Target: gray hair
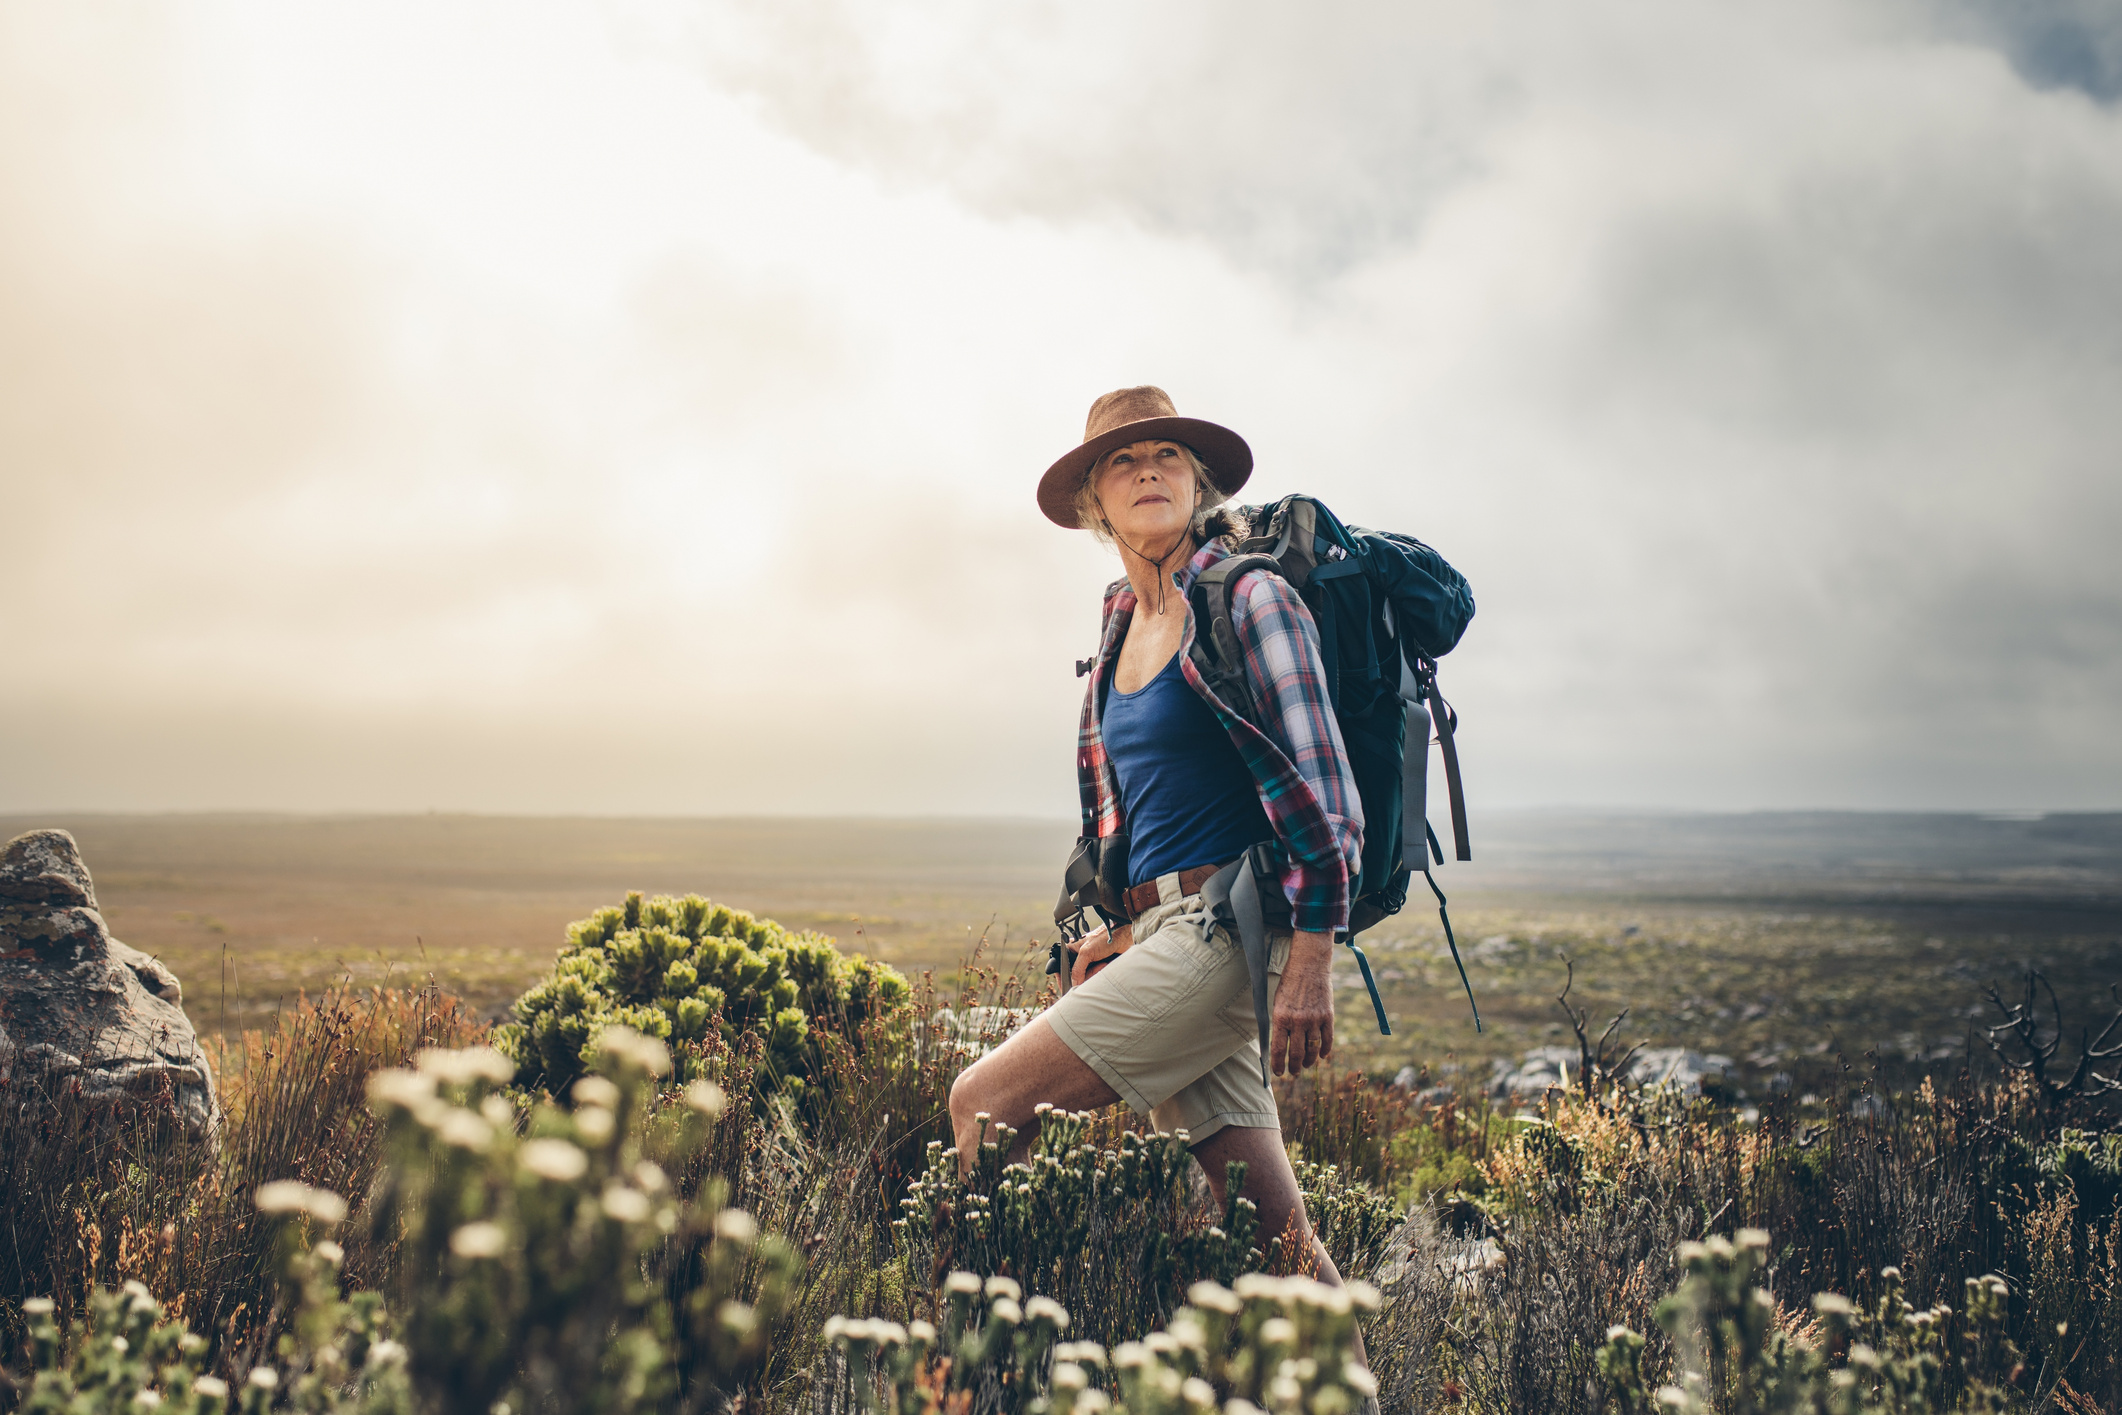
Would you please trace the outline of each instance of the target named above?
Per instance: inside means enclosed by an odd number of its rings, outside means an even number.
[[[1216,515],[1216,509],[1228,500],[1228,494],[1220,489],[1209,475],[1209,468],[1190,446],[1175,442],[1192,466],[1195,478],[1197,498],[1189,529],[1196,543],[1204,543],[1214,536],[1226,533],[1230,525],[1228,518]],[[1095,480],[1100,465],[1113,454],[1109,452],[1091,463],[1085,470],[1075,498],[1079,524],[1102,544],[1111,547],[1115,541],[1101,513],[1095,490]]]

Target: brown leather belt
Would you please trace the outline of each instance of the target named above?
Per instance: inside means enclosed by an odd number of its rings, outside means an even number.
[[[1130,888],[1122,897],[1130,922],[1160,904],[1159,882],[1154,879]],[[1198,893],[1209,878],[1226,866],[1220,865],[1207,865],[1184,870],[1178,873],[1179,893],[1182,898]]]

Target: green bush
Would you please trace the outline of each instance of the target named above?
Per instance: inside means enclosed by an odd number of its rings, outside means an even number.
[[[496,1029],[494,1044],[516,1064],[516,1084],[558,1095],[589,1069],[607,1028],[619,1025],[672,1044],[682,1081],[716,1079],[710,1058],[754,1036],[763,1047],[765,1064],[755,1074],[763,1090],[798,1094],[822,1069],[814,1028],[853,1035],[860,1024],[902,1005],[912,993],[899,972],[860,955],[845,958],[823,934],[791,932],[779,924],[695,895],[648,898],[634,891],[621,906],[608,906],[571,926],[551,976],[516,999],[512,1021]]]

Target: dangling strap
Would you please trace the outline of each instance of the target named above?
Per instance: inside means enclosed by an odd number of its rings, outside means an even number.
[[[1419,697],[1409,695],[1419,691],[1403,662],[1401,695],[1406,705],[1406,721],[1402,761],[1401,864],[1410,871],[1426,869],[1428,865],[1426,850],[1430,835],[1426,817],[1426,773],[1431,722],[1430,713]]]
[[[1438,902],[1439,914],[1451,953],[1473,1012],[1477,1033],[1481,1032],[1483,1028],[1476,1003],[1461,960],[1447,909],[1448,901],[1425,862],[1422,872]]]
[[[1441,748],[1445,769],[1455,847],[1456,858],[1461,861],[1472,860],[1466,810],[1458,756],[1455,743],[1456,713],[1442,697],[1431,675],[1428,686],[1429,699],[1433,703],[1438,742]]]
[[[1357,958],[1363,979],[1372,1003],[1381,1035],[1388,1036],[1392,1035],[1385,1009],[1367,956],[1351,935],[1342,940]]]

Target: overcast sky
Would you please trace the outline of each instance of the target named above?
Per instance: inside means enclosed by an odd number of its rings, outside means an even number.
[[[1355,521],[1419,534],[1470,576],[1480,613],[1446,667],[1476,806],[2117,808],[2122,785],[2122,4],[2083,3],[1245,3],[872,3],[170,5],[0,0],[0,807],[1072,814],[1075,659],[1092,649],[1110,555],[1038,517],[1031,488],[1104,390],[1149,381],[1252,441],[1259,497],[1305,489]]]

